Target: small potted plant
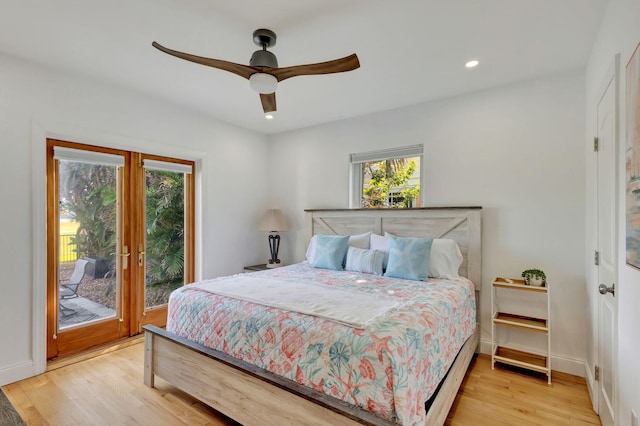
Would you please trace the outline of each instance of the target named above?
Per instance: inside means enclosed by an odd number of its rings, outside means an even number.
[[[545,273],[541,270],[537,269],[529,269],[522,272],[522,276],[524,279],[526,285],[536,286],[540,287],[546,285],[546,277]]]

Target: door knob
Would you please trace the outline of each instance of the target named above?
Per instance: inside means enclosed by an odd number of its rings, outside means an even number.
[[[122,257],[122,269],[125,270],[128,268],[128,257],[130,256],[129,249],[127,245],[124,245],[122,248],[122,253],[118,255]]]
[[[144,254],[145,256],[144,245],[140,243],[139,247],[138,260],[138,264],[139,266],[143,266],[144,264]]]
[[[613,285],[610,287],[608,287],[604,284],[600,284],[598,288],[600,294],[604,295],[610,292],[614,297],[615,295],[615,284],[611,284]]]

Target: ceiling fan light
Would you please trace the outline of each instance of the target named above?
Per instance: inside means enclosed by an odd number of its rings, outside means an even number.
[[[254,73],[249,77],[250,86],[253,90],[259,93],[264,94],[270,94],[275,92],[277,88],[278,81],[276,77],[270,74],[264,73]]]

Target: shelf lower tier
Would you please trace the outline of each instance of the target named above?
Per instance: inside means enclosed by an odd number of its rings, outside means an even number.
[[[545,319],[530,317],[500,312],[496,312],[493,319],[495,324],[521,328],[534,331],[546,333],[549,331],[547,320]]]
[[[522,351],[517,350],[500,346],[496,346],[493,356],[494,362],[498,362],[535,371],[546,374],[548,376],[550,375],[550,371],[547,357],[545,356]]]

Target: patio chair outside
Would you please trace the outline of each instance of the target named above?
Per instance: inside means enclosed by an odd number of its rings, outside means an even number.
[[[88,261],[84,259],[78,259],[75,264],[74,270],[68,282],[64,284],[60,284],[59,295],[60,299],[67,299],[71,298],[78,297],[77,291],[79,286],[80,285],[85,274]]]
[[[62,301],[59,302],[59,306],[60,314],[61,312],[63,318],[66,318],[77,313],[77,310],[70,308],[62,303]]]

